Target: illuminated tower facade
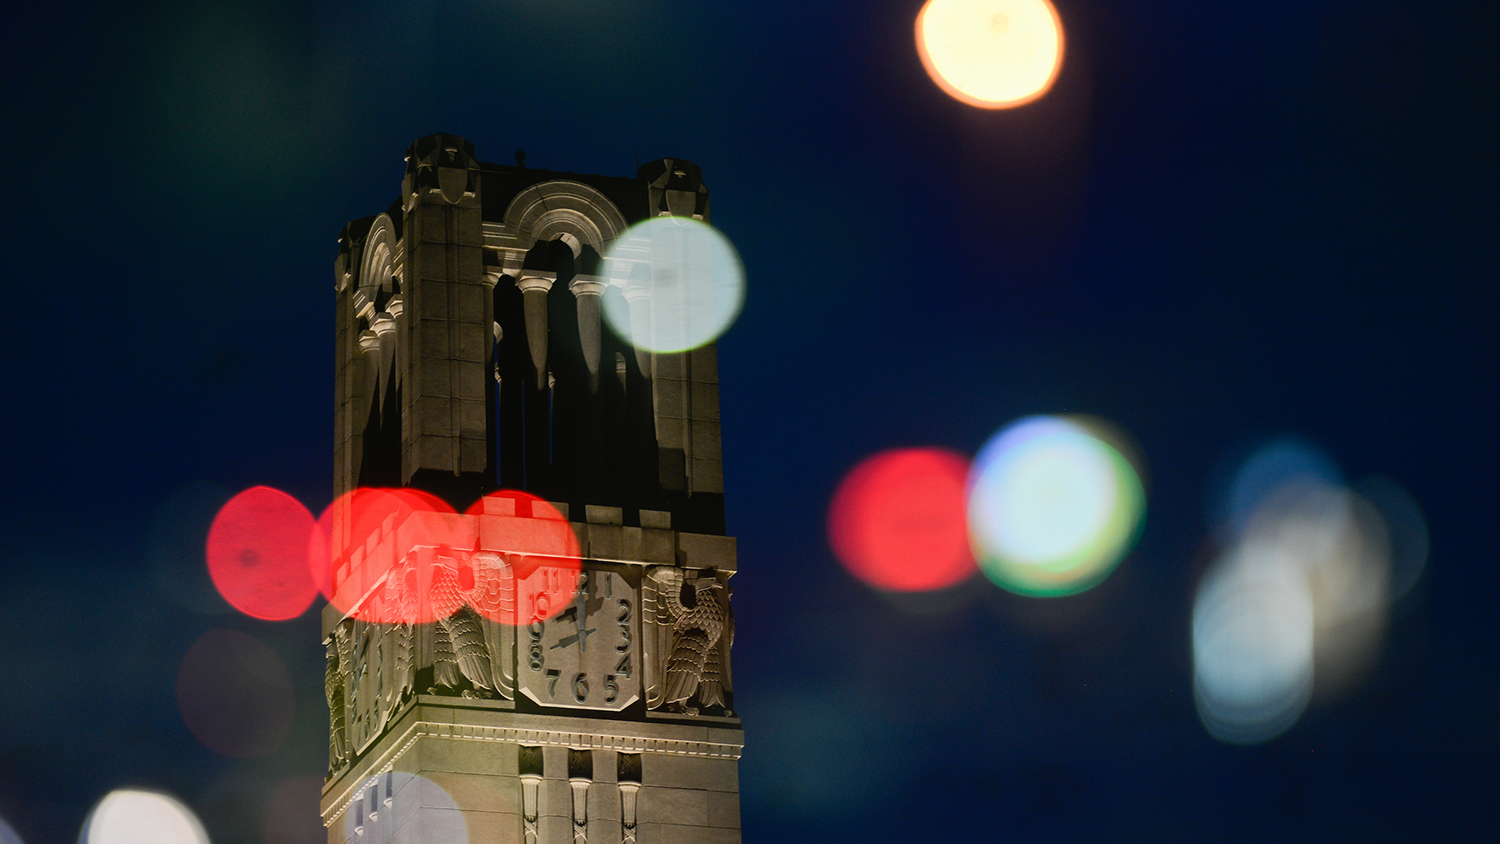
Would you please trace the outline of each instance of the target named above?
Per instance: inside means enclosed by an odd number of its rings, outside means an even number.
[[[347,224],[337,258],[335,494],[348,501],[366,487],[417,491],[443,503],[446,515],[396,507],[372,524],[334,523],[324,632],[330,724],[329,769],[320,807],[330,843],[515,842],[519,844],[677,844],[740,841],[737,763],[744,741],[733,703],[729,579],[736,567],[734,539],[725,535],[716,352],[712,344],[680,353],[656,353],[627,344],[600,317],[611,296],[635,319],[652,319],[651,291],[638,283],[653,252],[628,248],[627,227],[654,216],[708,219],[708,194],[697,166],[673,158],[649,163],[633,179],[555,172],[479,162],[469,141],[436,134],[410,146],[399,198],[383,213]],[[565,519],[572,552],[538,550],[528,537]]]

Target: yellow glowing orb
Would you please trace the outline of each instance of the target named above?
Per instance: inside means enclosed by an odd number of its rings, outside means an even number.
[[[1015,107],[1036,100],[1050,88],[1060,68],[1063,49],[1062,25],[1049,0],[929,0],[916,19],[916,39],[919,55],[929,75],[947,94],[969,105],[993,109]]]

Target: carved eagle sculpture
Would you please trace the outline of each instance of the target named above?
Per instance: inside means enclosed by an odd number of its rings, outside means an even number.
[[[495,656],[500,650],[494,623],[486,623],[485,617],[504,617],[514,609],[514,581],[509,564],[501,555],[490,552],[476,552],[466,562],[444,555],[437,559],[430,590],[434,605],[460,606],[455,612],[438,620],[435,632],[433,657],[434,681],[440,687],[456,690],[466,679],[472,688],[463,692],[465,697],[511,696],[510,678],[500,676]]]
[[[341,769],[349,756],[346,727],[347,719],[344,673],[349,668],[350,643],[352,622],[345,620],[338,625],[326,641],[325,695],[330,713],[330,749],[329,771],[330,775]]]
[[[733,636],[733,622],[726,585],[711,571],[689,581],[681,569],[663,567],[655,570],[649,579],[650,591],[655,593],[651,615],[657,630],[656,681],[648,692],[648,704],[653,708],[664,706],[692,714],[698,712],[687,703],[696,696],[700,706],[726,706],[725,692],[729,686],[728,670],[723,655]]]

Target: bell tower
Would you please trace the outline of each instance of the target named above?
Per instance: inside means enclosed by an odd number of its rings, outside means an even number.
[[[648,163],[632,179],[557,172],[479,162],[469,141],[440,133],[411,144],[399,196],[385,212],[346,225],[336,261],[335,505],[320,525],[328,546],[323,627],[330,715],[329,767],[320,808],[330,844],[490,844],[727,844],[740,841],[737,763],[743,744],[732,684],[730,578],[736,570],[735,541],[725,534],[715,346],[665,354],[630,345],[601,319],[612,297],[633,321],[657,319],[648,278],[660,249],[631,249],[628,227],[659,215],[708,221],[708,194],[697,166],[675,158]]]

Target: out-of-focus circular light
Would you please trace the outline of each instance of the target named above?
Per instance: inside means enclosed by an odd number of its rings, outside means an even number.
[[[262,828],[262,844],[326,844],[328,834],[319,821],[319,803],[323,782],[321,776],[300,776],[281,781],[268,796],[264,808]]]
[[[1208,733],[1224,742],[1239,744],[1259,743],[1279,735],[1295,723],[1306,706],[1312,691],[1315,623],[1313,601],[1302,565],[1271,542],[1242,545],[1208,571],[1198,589],[1193,610],[1193,645],[1196,705]]]
[[[261,620],[283,620],[298,617],[309,607],[318,592],[307,567],[305,553],[315,520],[307,508],[289,494],[259,485],[235,495],[219,511],[209,531],[206,548],[208,571],[219,593],[239,611]]]
[[[828,515],[829,540],[836,556],[851,574],[872,586],[894,592],[930,591],[955,585],[974,573],[976,566],[969,545],[964,511],[965,487],[969,467],[966,457],[940,448],[911,448],[886,451],[865,460],[848,473],[833,496]]]
[[[242,759],[265,757],[279,749],[290,733],[294,712],[294,692],[290,675],[280,657],[259,639],[236,631],[218,630],[206,633],[185,653],[179,668],[176,689],[179,711],[187,727],[205,746],[224,755]]]
[[[575,601],[581,568],[580,544],[572,526],[556,507],[532,494],[511,490],[503,490],[483,496],[465,512],[473,522],[479,548],[461,582],[463,600],[483,616],[505,624],[528,624],[556,616]]]
[[[320,517],[311,534],[306,559],[315,583],[338,611],[362,620],[383,623],[428,623],[452,614],[463,603],[453,588],[434,588],[455,579],[460,557],[474,548],[475,537],[470,520],[457,514],[450,505],[430,493],[411,488],[357,488],[337,498]]]
[[[969,477],[967,511],[968,529],[979,568],[999,586],[1026,596],[1056,596],[1074,594],[1092,587],[1108,575],[1134,541],[1144,512],[1144,493],[1137,471],[1120,451],[1091,430],[1085,420],[1041,416],[1023,419],[997,433],[978,453]]]
[[[1271,547],[1297,568],[1305,580],[1313,607],[1316,689],[1321,697],[1344,690],[1371,667],[1384,631],[1391,575],[1388,533],[1379,512],[1368,501],[1342,487],[1304,480],[1290,483],[1267,494],[1249,520],[1241,544],[1254,548]]]
[[[345,841],[388,842],[392,844],[426,844],[440,841],[449,844],[467,844],[468,838],[464,814],[444,789],[422,776],[399,771],[392,771],[370,778],[357,792],[344,812]],[[515,806],[512,811],[518,814],[521,807]]]
[[[1259,447],[1238,466],[1226,490],[1215,498],[1219,503],[1212,518],[1227,539],[1241,536],[1265,500],[1279,490],[1295,486],[1302,487],[1316,486],[1337,487],[1343,485],[1343,476],[1336,463],[1325,451],[1297,437],[1283,436],[1269,441]]]
[[[656,217],[632,226],[608,248],[605,259],[610,284],[620,288],[624,295],[603,297],[603,317],[612,329],[635,347],[663,353],[677,352],[699,347],[718,338],[738,316],[745,297],[744,271],[739,256],[728,239],[709,224],[687,217]]]
[[[1419,580],[1427,560],[1429,545],[1427,522],[1420,506],[1407,490],[1394,480],[1378,476],[1361,480],[1356,486],[1358,493],[1375,508],[1388,532],[1390,555],[1390,570],[1389,599],[1393,603],[1405,596]]]
[[[135,790],[118,790],[108,793],[92,810],[85,823],[79,844],[208,844],[209,839],[200,821],[190,809],[170,796],[154,792]]]
[[[24,844],[19,836],[6,822],[3,818],[0,818],[0,844]]]
[[[1063,50],[1062,26],[1055,9],[1047,0],[929,0],[916,19],[916,43],[921,61],[933,81],[949,95],[969,105],[990,109],[1014,107],[1033,101],[1050,89],[1060,68]]]

